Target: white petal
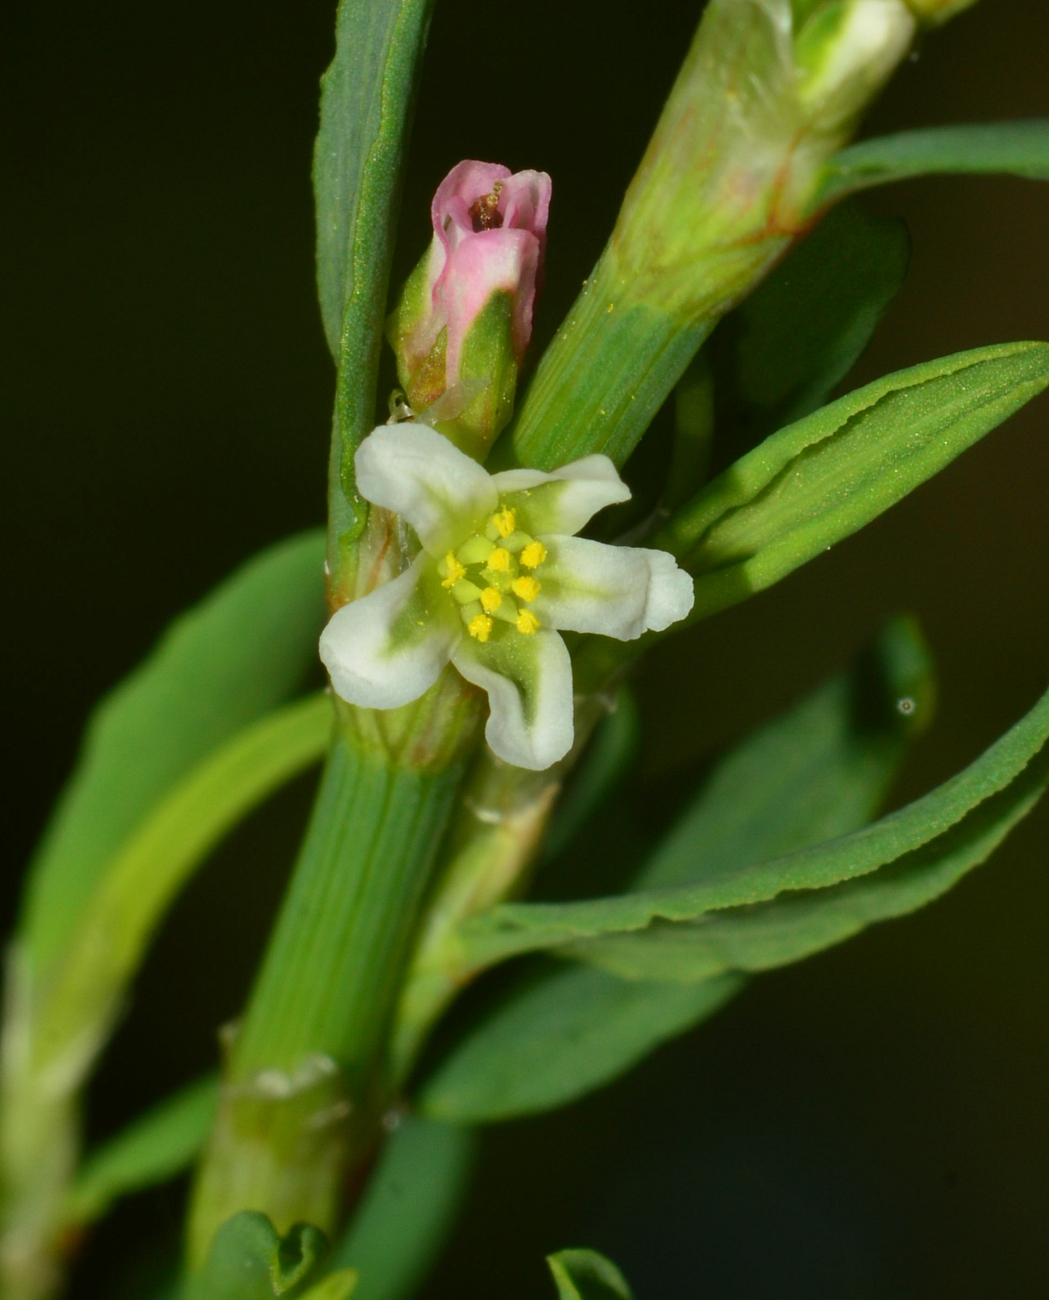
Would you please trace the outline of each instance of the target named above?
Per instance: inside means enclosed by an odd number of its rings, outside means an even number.
[[[383,709],[398,707],[418,698],[431,686],[449,660],[463,630],[449,602],[433,598],[424,577],[432,562],[422,553],[405,573],[360,599],[343,606],[331,618],[320,638],[320,653],[337,695],[355,705]]]
[[[647,630],[660,631],[683,619],[691,612],[694,602],[694,584],[691,575],[679,567],[673,556],[667,552],[653,548],[637,548],[647,561],[649,568],[649,578],[646,603],[643,620]]]
[[[501,498],[510,498],[504,503],[518,510],[518,527],[534,536],[543,533],[573,535],[581,530],[596,513],[607,506],[629,500],[632,494],[607,456],[595,454],[571,463],[551,473],[530,469],[508,470],[493,476],[493,481]]]
[[[544,770],[562,758],[571,748],[574,736],[572,669],[567,649],[558,633],[546,630],[527,637],[512,632],[483,645],[465,636],[453,656],[453,663],[462,676],[489,693],[490,714],[486,728],[486,739],[493,752],[508,763],[530,770]]]
[[[662,630],[691,611],[694,597],[692,580],[666,552],[655,549],[620,547],[575,537],[543,536],[549,557],[536,574],[542,589],[531,607],[542,624],[566,630],[601,634],[621,640],[634,640],[647,630]]]
[[[354,456],[358,490],[366,500],[387,508],[407,519],[428,551],[437,558],[463,541],[470,533],[477,530],[497,506],[497,494],[491,477],[479,464],[452,445],[450,441],[426,425],[408,422],[377,427],[362,443]]]

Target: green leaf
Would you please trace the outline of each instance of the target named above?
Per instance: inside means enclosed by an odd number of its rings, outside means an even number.
[[[67,1219],[73,1223],[88,1223],[102,1217],[117,1198],[167,1180],[189,1166],[203,1145],[213,1120],[217,1098],[217,1079],[212,1075],[193,1083],[159,1104],[93,1152],[88,1155],[67,1200]]]
[[[186,1286],[182,1300],[263,1300],[299,1294],[327,1250],[327,1241],[323,1233],[309,1224],[295,1224],[282,1239],[266,1215],[252,1211],[243,1211],[231,1217],[219,1228],[204,1268]]]
[[[821,845],[743,868],[720,871],[690,885],[575,903],[506,904],[464,924],[460,930],[464,964],[476,969],[521,952],[547,948],[606,934],[640,930],[655,920],[691,921],[711,911],[768,901],[787,891],[824,888],[868,874],[919,849],[954,827],[981,803],[1008,787],[1043,750],[1049,737],[1049,691],[1028,714],[965,770],[922,798],[864,828]]]
[[[357,1274],[351,1269],[340,1269],[303,1293],[301,1300],[347,1300],[355,1291],[358,1280]]]
[[[367,519],[367,505],[356,495],[353,456],[358,444],[374,425],[378,367],[403,168],[418,68],[428,31],[434,0],[340,0],[336,16],[336,56],[322,78],[320,125],[315,149],[313,175],[316,208],[318,285],[325,332],[338,368],[329,490],[330,579],[333,591],[347,595],[354,565],[353,546]]]
[[[1020,343],[974,350],[898,372],[867,385],[773,435],[711,483],[671,521],[655,543],[673,551],[696,577],[693,622],[767,587],[871,521],[939,471],[1049,384],[1049,343]]]
[[[640,720],[637,703],[632,691],[624,686],[617,693],[613,712],[601,723],[587,752],[582,765],[555,809],[544,842],[543,857],[547,862],[564,851],[608,797],[637,755],[640,742]]]
[[[331,1267],[352,1268],[360,1277],[355,1300],[398,1300],[413,1293],[439,1254],[453,1226],[473,1168],[477,1144],[476,1135],[468,1128],[412,1117],[404,1119],[387,1143],[363,1200],[342,1240],[333,1248]]]
[[[78,766],[59,803],[31,868],[22,929],[34,966],[42,968],[65,947],[87,903],[113,859],[160,800],[206,756],[295,693],[316,660],[316,643],[324,619],[322,535],[310,533],[275,546],[246,564],[170,628],[150,658],[106,698],[92,715]]]
[[[863,353],[878,323],[902,285],[909,261],[910,240],[902,220],[869,214],[857,203],[846,203],[832,210],[747,299],[721,322],[706,348],[714,360],[719,440],[728,435],[735,457],[754,446],[767,434],[812,412],[823,404]]]
[[[571,966],[553,969],[527,988],[506,1000],[459,1043],[424,1082],[418,1101],[421,1110],[434,1118],[459,1123],[486,1123],[538,1112],[566,1104],[615,1079],[658,1047],[711,1015],[737,991],[741,982],[731,977],[700,984],[625,982],[600,970]]]
[[[594,1251],[586,1249],[571,1249],[558,1252],[547,1257],[547,1262],[558,1289],[559,1300],[633,1300],[630,1288],[617,1267],[605,1257]]]
[[[657,924],[635,935],[615,936],[569,947],[568,952],[624,977],[647,981],[656,978],[706,981],[726,971],[759,971],[793,962],[852,936],[870,924],[911,913],[948,891],[969,871],[984,862],[1037,803],[1049,782],[1049,754],[1044,749],[1012,784],[983,803],[942,836],[865,878],[816,891],[801,891],[768,904],[710,914],[694,923]]]
[[[994,123],[962,125],[911,131],[867,140],[844,149],[830,159],[814,206],[822,206],[851,192],[926,174],[951,174],[1006,173],[1030,179],[1049,180],[1049,118]]]
[[[340,0],[336,20],[336,55],[321,80],[320,125],[315,147],[313,177],[316,210],[318,286],[325,332],[335,361],[339,362],[346,314],[368,302],[381,332],[392,239],[389,212],[396,200],[407,127],[411,115],[415,69],[427,35],[433,0]],[[373,254],[369,260],[360,256],[366,248]]]
[[[269,715],[232,738],[190,772],[149,811],[111,860],[82,907],[75,928],[67,935],[65,951],[52,961],[45,996],[35,1010],[38,1021],[34,1033],[50,1052],[60,1054],[86,1032],[103,1031],[127,981],[133,976],[153,929],[178,890],[216,842],[249,811],[298,772],[320,760],[329,743],[333,726],[331,702],[322,692]]]
[[[703,791],[641,873],[637,886],[647,890],[686,883],[812,845],[863,826],[876,812],[907,744],[931,720],[933,687],[927,649],[914,623],[898,618],[860,655],[851,670],[821,687],[809,699],[750,738],[718,765]],[[556,968],[522,989],[515,989],[453,1048],[422,1086],[420,1104],[434,1116],[481,1123],[564,1104],[616,1078],[662,1042],[686,1030],[714,1011],[739,985],[716,980],[694,988],[694,999],[667,983],[633,984],[593,972]],[[561,950],[611,968],[600,945],[615,939]]]
[[[816,845],[864,826],[877,814],[909,742],[932,722],[935,689],[929,652],[914,620],[902,618],[891,621],[847,672],[826,683],[796,707],[747,738],[716,767],[709,780],[645,865],[634,887],[649,890],[695,882]]]

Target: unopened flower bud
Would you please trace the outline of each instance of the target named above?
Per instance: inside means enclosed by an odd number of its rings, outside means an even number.
[[[452,169],[435,194],[431,211],[434,233],[431,246],[407,281],[398,304],[387,321],[387,336],[397,355],[398,373],[411,408],[470,454],[480,459],[511,416],[519,370],[531,335],[533,305],[542,266],[551,189],[550,176],[536,171],[511,172],[503,166],[466,160]]]

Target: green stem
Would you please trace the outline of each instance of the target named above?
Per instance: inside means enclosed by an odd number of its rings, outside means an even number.
[[[462,922],[526,892],[548,823],[564,781],[581,757],[596,725],[607,715],[612,704],[607,692],[595,692],[578,701],[575,716],[575,742],[569,754],[553,767],[537,773],[503,763],[485,750],[478,758],[457,805],[439,871],[400,994],[390,1049],[391,1074],[397,1088],[404,1085],[433,1026],[475,972],[461,962],[457,931]]]
[[[359,747],[344,729],[333,748],[294,877],[244,1019],[232,1043],[216,1128],[198,1180],[190,1227],[190,1263],[201,1265],[217,1227],[232,1214],[247,1207],[268,1213],[281,1233],[302,1219],[331,1232],[339,1216],[339,1188],[344,1167],[360,1159],[374,1141],[386,1093],[383,1060],[386,1037],[424,893],[461,771],[458,761],[413,768]]]

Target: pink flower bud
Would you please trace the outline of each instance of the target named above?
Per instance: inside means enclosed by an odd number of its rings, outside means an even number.
[[[434,234],[430,249],[411,276],[387,330],[398,357],[400,379],[416,411],[433,407],[434,420],[452,426],[446,431],[474,453],[486,448],[511,416],[516,379],[531,335],[533,306],[541,275],[551,190],[550,176],[534,171],[511,172],[503,166],[467,160],[455,166],[436,191],[431,210]]]

